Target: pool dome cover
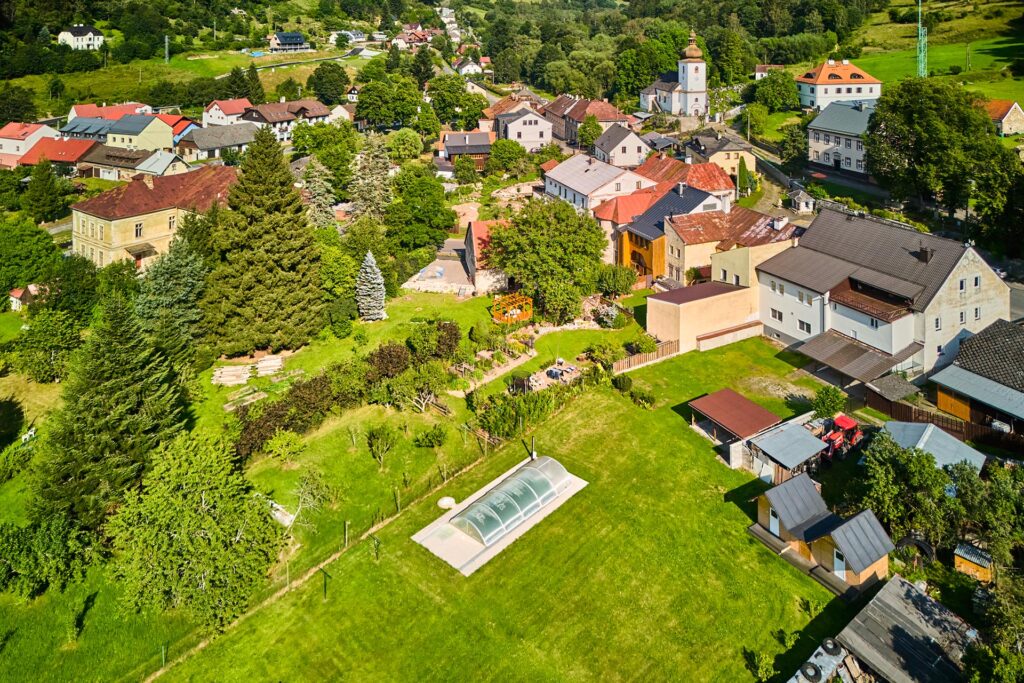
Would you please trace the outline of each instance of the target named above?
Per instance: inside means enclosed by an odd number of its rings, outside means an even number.
[[[558,461],[546,456],[542,456],[524,465],[453,518],[450,523],[455,527],[486,546],[490,546],[531,516],[556,497],[570,482],[570,475]]]

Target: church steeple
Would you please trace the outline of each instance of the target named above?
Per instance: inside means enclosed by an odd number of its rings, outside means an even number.
[[[697,60],[702,58],[702,52],[696,43],[696,35],[695,31],[691,29],[688,46],[684,52],[684,56],[687,60],[691,59]]]

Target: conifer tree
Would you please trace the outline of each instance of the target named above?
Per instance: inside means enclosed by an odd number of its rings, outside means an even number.
[[[356,162],[350,194],[355,207],[355,215],[367,215],[378,220],[383,217],[385,210],[392,200],[392,188],[388,173],[390,168],[389,153],[384,136],[372,132],[367,137],[364,147]]]
[[[58,182],[51,163],[48,159],[43,158],[33,168],[23,202],[24,207],[34,220],[40,222],[53,220],[59,217],[63,209]]]
[[[251,62],[246,74],[248,97],[251,104],[256,105],[266,103],[266,97],[265,90],[260,79],[258,72],[254,64]]]
[[[303,176],[305,183],[305,188],[309,195],[310,203],[308,209],[309,220],[315,229],[330,229],[336,226],[334,208],[335,198],[333,190],[333,178],[330,172],[319,160],[314,157],[310,161],[305,170]]]
[[[384,279],[371,250],[367,252],[356,279],[356,300],[360,316],[363,320],[370,321],[385,320],[387,316],[385,309],[385,297],[386,293]]]
[[[246,153],[239,180],[231,189],[228,200],[229,211],[223,212],[212,229],[214,264],[203,299],[205,327],[212,346],[224,354],[237,355],[267,348],[275,350],[300,347],[322,329],[324,314],[319,274],[319,254],[300,197],[273,131],[269,128],[260,128]]]
[[[65,513],[88,528],[97,528],[108,514],[140,480],[153,449],[182,430],[185,420],[183,394],[167,358],[155,348],[140,328],[131,303],[117,291],[100,304],[98,318],[81,350],[75,357],[61,395],[65,404],[48,419],[35,475],[32,511],[36,519],[44,519],[56,513]]]
[[[438,118],[433,108],[430,104],[424,103],[420,105],[418,114],[412,127],[426,140],[433,140],[438,138],[441,126]]]
[[[170,330],[177,336],[191,343],[199,338],[202,319],[202,315],[199,304],[204,290],[204,279],[208,272],[201,256],[193,250],[185,238],[179,234],[172,240],[168,252],[161,255],[147,268],[135,303],[140,325],[145,332],[152,334],[159,326]]]
[[[238,98],[247,97],[249,93],[249,83],[245,73],[240,66],[235,66],[224,80],[224,87],[225,95],[230,98]]]
[[[434,76],[434,68],[431,54],[431,50],[428,45],[424,45],[419,48],[416,54],[411,68],[412,74],[421,89],[425,87],[426,83]]]

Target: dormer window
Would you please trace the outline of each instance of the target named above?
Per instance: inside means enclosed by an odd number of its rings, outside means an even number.
[[[841,76],[837,74],[831,73],[833,74],[829,74],[827,78],[830,80],[841,80]]]
[[[856,73],[852,73],[850,76],[851,79],[863,79],[863,75]]]

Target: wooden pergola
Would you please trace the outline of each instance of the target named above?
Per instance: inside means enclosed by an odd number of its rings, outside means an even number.
[[[492,308],[492,318],[496,323],[509,324],[531,320],[533,313],[533,303],[532,298],[517,292],[494,298]]]

